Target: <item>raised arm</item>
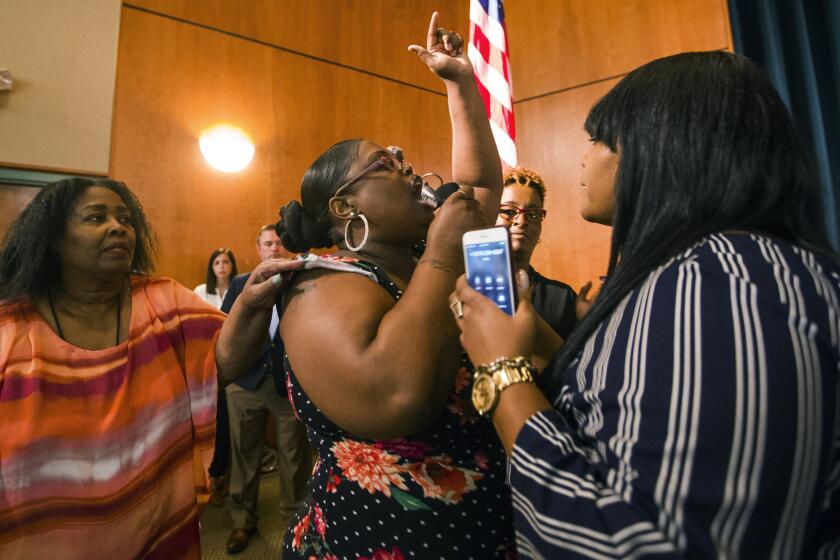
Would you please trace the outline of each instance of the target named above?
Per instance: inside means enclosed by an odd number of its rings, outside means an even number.
[[[436,11],[432,16],[427,35],[426,48],[413,44],[408,49],[416,53],[429,68],[444,81],[447,91],[449,109],[452,126],[452,164],[453,180],[461,184],[476,187],[475,196],[482,208],[485,223],[490,226],[495,222],[502,193],[502,168],[483,103],[476,85],[472,66],[464,50],[463,39],[459,34],[442,29],[438,23],[439,17]]]

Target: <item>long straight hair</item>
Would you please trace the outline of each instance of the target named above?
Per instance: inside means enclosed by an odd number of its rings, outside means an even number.
[[[231,249],[227,248],[217,248],[211,255],[208,262],[206,274],[206,290],[208,294],[217,293],[217,278],[213,269],[213,264],[215,260],[219,255],[224,254],[228,257],[231,263],[231,272],[230,277],[231,279],[236,276],[238,272],[235,258]]]
[[[750,231],[781,238],[818,253],[831,254],[822,211],[818,179],[811,160],[778,93],[763,73],[743,56],[717,51],[680,54],[652,61],[631,72],[593,106],[584,126],[593,141],[602,143],[620,155],[615,185],[615,208],[607,279],[593,307],[572,333],[541,382],[546,391],[554,391],[563,382],[562,374],[589,338],[616,306],[656,268],[711,233],[732,230]]]

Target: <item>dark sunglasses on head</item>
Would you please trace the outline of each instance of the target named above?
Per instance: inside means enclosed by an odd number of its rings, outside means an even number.
[[[516,175],[508,178],[505,182],[505,186],[514,184],[518,184],[524,186],[534,185],[535,186],[540,187],[544,186],[539,181],[530,179],[530,178],[523,175]]]

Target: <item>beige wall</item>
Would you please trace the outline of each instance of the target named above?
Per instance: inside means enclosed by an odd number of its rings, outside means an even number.
[[[0,164],[104,174],[108,173],[111,126],[120,10],[119,0],[0,0],[0,66],[11,70],[15,83],[13,91],[0,93]]]

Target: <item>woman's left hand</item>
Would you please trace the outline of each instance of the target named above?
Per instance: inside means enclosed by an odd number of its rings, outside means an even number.
[[[537,314],[532,305],[527,273],[521,270],[517,277],[519,301],[515,315],[511,316],[500,310],[491,300],[470,287],[464,274],[458,279],[455,290],[450,297],[450,305],[456,317],[456,321],[462,333],[460,338],[462,345],[475,365],[490,363],[500,357],[523,356],[530,359],[535,347],[535,339],[537,323]],[[462,302],[462,316],[458,317],[458,301]]]
[[[464,40],[459,33],[438,27],[438,12],[433,12],[427,35],[427,42],[426,49],[418,45],[412,45],[407,48],[417,54],[422,61],[439,77],[446,80],[457,80],[466,76],[472,78],[473,68],[464,50]]]
[[[278,259],[268,259],[262,262],[254,269],[246,283],[238,299],[240,304],[253,309],[271,309],[275,304],[277,295],[281,290],[289,275],[292,271],[301,269],[306,265],[304,261],[292,259]]]

